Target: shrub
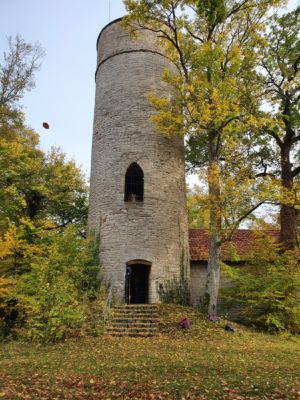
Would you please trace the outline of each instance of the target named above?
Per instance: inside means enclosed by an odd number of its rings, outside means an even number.
[[[35,256],[31,259],[30,270],[16,277],[14,289],[6,293],[3,309],[6,313],[2,319],[2,331],[6,334],[44,342],[54,342],[70,336],[83,335],[83,329],[86,325],[86,310],[91,303],[97,300],[101,285],[100,272],[100,264],[98,255],[99,245],[99,238],[91,237],[85,239],[78,235],[78,227],[70,226],[59,232],[53,232],[46,237],[47,244],[43,253]]]
[[[80,302],[79,295],[75,282],[65,269],[52,264],[51,258],[38,265],[36,264],[32,265],[32,271],[28,274],[23,275],[18,282],[16,297],[19,309],[24,313],[25,324],[19,332],[21,335],[34,340],[46,342],[54,342],[63,338],[72,330],[79,329],[84,319],[83,306]]]
[[[235,303],[239,303],[243,306],[240,310],[237,320],[245,324],[252,325],[262,329],[274,332],[288,331],[295,334],[300,333],[300,274],[297,255],[291,252],[280,253],[277,245],[273,243],[270,238],[259,238],[255,247],[256,252],[252,256],[252,261],[247,267],[235,268],[224,265],[224,272],[233,280],[234,286],[222,292],[222,297]]]
[[[165,304],[190,305],[190,291],[189,280],[187,274],[187,269],[185,259],[185,253],[183,252],[181,256],[180,265],[180,275],[178,279],[178,277],[174,277],[169,280],[165,281],[165,283],[159,285],[158,290],[160,301]]]

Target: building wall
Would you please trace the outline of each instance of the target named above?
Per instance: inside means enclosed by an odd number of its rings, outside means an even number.
[[[148,118],[154,112],[145,96],[151,91],[170,96],[170,88],[160,80],[165,68],[174,68],[158,49],[154,36],[149,34],[143,34],[135,41],[120,27],[120,20],[108,25],[102,32],[98,41],[98,52],[92,157],[90,192],[89,225],[90,229],[101,232],[101,248],[100,252],[105,276],[112,283],[116,298],[121,302],[124,297],[124,284],[126,263],[132,260],[144,260],[151,262],[150,283],[150,302],[158,302],[157,285],[179,273],[180,256],[183,249],[188,257],[187,221],[183,142],[178,136],[166,137],[157,131]],[[124,187],[126,170],[133,161],[137,163],[144,171],[144,201],[140,203],[124,202]]]
[[[191,299],[193,306],[198,306],[200,297],[204,295],[206,287],[207,267],[207,262],[203,261],[190,261],[191,285]],[[222,314],[230,314],[236,310],[236,306],[234,306],[225,301],[220,297],[218,301],[218,312]],[[220,290],[229,288],[233,285],[232,281],[221,271],[220,280]]]
[[[191,297],[191,301],[193,305],[193,306],[197,306],[199,303],[199,298],[205,294],[206,283],[207,269],[207,262],[199,262],[191,261],[190,263],[191,285],[190,283]]]

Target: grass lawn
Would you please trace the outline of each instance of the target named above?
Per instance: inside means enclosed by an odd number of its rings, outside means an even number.
[[[145,339],[135,338],[114,338],[106,337],[74,339],[54,345],[43,345],[15,342],[1,343],[0,354],[0,399],[73,399],[237,399],[300,399],[300,338],[286,338],[256,333],[239,327],[237,333],[229,333],[223,330],[221,323],[210,323],[199,318],[189,309],[169,307],[162,308],[160,326],[163,333],[158,337]],[[189,332],[177,331],[177,321],[182,316],[190,316],[193,326]]]

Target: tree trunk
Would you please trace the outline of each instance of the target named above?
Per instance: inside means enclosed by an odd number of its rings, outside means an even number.
[[[208,312],[210,316],[215,309],[216,309],[217,305],[219,288],[220,276],[220,247],[218,237],[218,235],[212,233],[211,236],[210,241],[207,274],[207,293],[209,298]]]
[[[280,210],[280,241],[283,250],[288,250],[293,249],[297,246],[296,225],[296,211],[293,205],[289,204],[288,203],[285,198],[281,201]],[[281,147],[281,182],[283,190],[283,194],[286,198],[286,193],[287,191],[291,192],[293,185],[292,165],[290,162],[290,155],[291,145],[288,143],[283,143]]]
[[[216,310],[218,297],[220,276],[220,247],[221,243],[220,239],[221,231],[221,219],[220,196],[220,183],[218,157],[218,134],[215,132],[210,132],[209,137],[209,164],[208,179],[209,187],[210,209],[210,241],[208,258],[207,279],[207,289],[206,296],[208,300],[208,312],[210,316]]]

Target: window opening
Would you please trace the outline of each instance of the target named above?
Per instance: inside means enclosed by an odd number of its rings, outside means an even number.
[[[144,189],[144,175],[142,170],[137,163],[132,163],[127,170],[125,178],[125,201],[128,202],[143,201]]]

